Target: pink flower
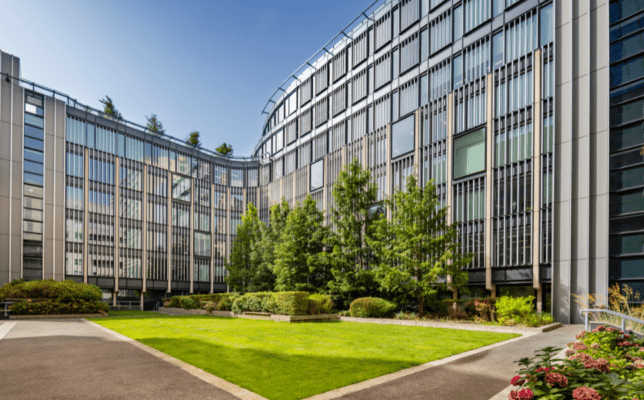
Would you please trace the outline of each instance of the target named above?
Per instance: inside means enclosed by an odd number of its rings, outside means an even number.
[[[534,398],[534,395],[531,389],[522,389],[522,390],[510,392],[509,396],[508,397],[509,400],[530,400]]]
[[[593,343],[591,346],[592,349],[598,349],[600,348],[600,344],[598,343]]]
[[[576,338],[579,339],[583,339],[587,333],[586,331],[582,331],[580,334],[576,335]]]
[[[605,330],[608,332],[615,332],[618,330],[612,327],[609,327]]]
[[[644,352],[644,347],[640,347],[639,351],[642,352]]]
[[[626,333],[623,337],[626,339],[630,339],[631,337],[631,335],[627,334]]]
[[[644,369],[644,363],[640,362],[636,362],[638,363],[634,363],[634,366],[639,369]]]
[[[567,386],[568,384],[568,379],[564,375],[557,373],[552,372],[546,375],[544,380],[553,387],[557,386],[563,388]]]
[[[569,359],[571,360],[575,360],[579,359],[582,363],[588,362],[593,360],[591,356],[587,354],[583,353],[573,354]]]
[[[598,371],[605,372],[609,372],[610,370],[608,363],[605,359],[601,358],[600,359],[584,362],[584,367],[587,369],[597,369]]]
[[[601,400],[601,397],[598,392],[591,388],[583,386],[573,390],[573,400]]]
[[[571,349],[567,349],[565,352],[566,357],[567,356],[570,356],[576,353],[575,352],[575,351]]]
[[[599,326],[592,331],[594,333],[602,331],[605,331],[606,329],[606,327],[602,325],[600,326]]]
[[[511,384],[514,386],[521,386],[524,382],[525,384],[525,378],[519,375],[517,375],[511,379]]]
[[[573,350],[578,351],[582,351],[587,350],[587,346],[582,343],[573,343],[571,347],[572,347]]]

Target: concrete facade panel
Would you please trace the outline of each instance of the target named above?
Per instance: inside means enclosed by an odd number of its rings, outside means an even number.
[[[609,126],[609,113],[607,112],[609,105],[609,68],[604,68],[599,70],[592,72],[590,76],[590,105],[591,109],[590,130],[591,133],[607,130]]]
[[[590,77],[588,74],[573,80],[573,121],[572,126],[573,138],[577,138],[589,135],[590,124],[589,126],[590,115],[589,111],[590,95]]]
[[[589,199],[587,196],[586,198],[574,199],[572,205],[572,220],[573,224],[572,231],[572,260],[588,259],[589,255],[589,203]]]
[[[608,193],[609,189],[609,170],[607,167],[609,164],[609,150],[610,146],[608,130],[590,136],[590,171],[589,175],[590,179],[590,195],[599,195]],[[607,213],[608,209],[604,212]]]
[[[45,239],[43,242],[43,275],[46,279],[53,278],[53,239]]]
[[[12,254],[11,259],[11,270],[12,280],[16,279],[20,279],[21,275],[22,259],[22,239],[20,235],[10,235],[10,242]]]
[[[569,200],[571,195],[570,191],[571,173],[569,166],[568,153],[569,155],[570,142],[566,142],[555,146],[556,154],[561,155],[555,159],[555,168],[557,172],[554,182],[555,186],[555,202],[564,202]]]
[[[607,243],[608,227],[607,218],[608,214],[609,198],[608,194],[604,194],[597,196],[592,196],[589,200],[591,221],[593,222],[590,226],[590,252],[589,257],[594,258],[605,258],[608,254]]]
[[[12,191],[11,195],[13,199],[22,199],[23,181],[23,177],[22,162],[11,162],[12,168],[12,174],[11,172],[12,180]]]
[[[11,162],[7,160],[0,159],[0,197],[9,197],[10,195],[11,181],[10,176],[11,178]]]
[[[18,85],[14,83],[13,88],[13,122],[15,124],[22,124],[24,116],[24,99],[23,97],[24,93],[24,89]]]
[[[573,144],[572,152],[573,156],[572,191],[572,198],[574,199],[587,197],[589,194],[589,143],[590,141],[588,135],[579,139],[573,140],[572,144]]]
[[[44,235],[45,239],[53,239],[53,235],[54,209],[53,205],[49,204],[45,204],[44,225],[45,234]]]
[[[11,130],[12,140],[11,144],[12,152],[12,161],[16,162],[20,162],[23,158],[23,127],[14,123],[12,126],[12,132]]]
[[[1,112],[0,117],[3,122],[11,123],[11,89],[12,85],[3,79],[0,82],[0,87],[2,88],[1,99],[0,104],[1,102]]]
[[[55,240],[55,248],[54,252],[55,254],[54,275],[54,279],[59,280],[63,280],[64,278],[65,259],[64,246],[64,240]]]
[[[55,160],[55,170],[64,174],[65,170],[65,152],[66,154],[65,145],[65,141],[57,138],[55,142],[56,153],[55,154],[56,159]]]
[[[578,0],[576,0],[574,4],[573,11],[573,19],[577,19],[586,14],[590,11],[590,1]],[[566,3],[568,2],[563,2]]]
[[[596,294],[604,298],[603,304],[608,305],[606,301],[607,299],[602,294],[608,293],[609,280],[608,279],[608,258],[598,258],[590,260],[591,270],[591,293]]]
[[[567,202],[565,203],[556,203],[554,211],[556,223],[553,230],[554,232],[554,261],[570,260],[571,247],[570,240],[570,230],[569,226],[570,222],[570,213]]]
[[[65,206],[65,192],[66,188],[65,183],[65,177],[64,173],[60,172],[56,172],[55,177],[56,175],[56,185],[55,189],[56,193],[55,203],[56,205]]]
[[[583,323],[583,317],[579,314],[578,310],[582,308],[576,301],[587,296],[590,292],[590,284],[589,261],[587,258],[582,260],[576,260],[572,261],[572,274],[574,278],[572,281],[572,295],[570,303],[571,323]]]
[[[570,322],[571,290],[571,266],[570,261],[555,261],[553,264],[553,317],[558,321],[568,323]]]
[[[54,107],[54,101],[52,97],[45,97],[45,134],[53,135],[54,133],[55,112]]]
[[[11,125],[7,122],[3,121],[0,124],[0,136],[1,140],[0,147],[0,159],[6,160],[10,160],[11,155],[10,138]]]
[[[558,28],[563,25],[570,22],[571,18],[571,13],[570,6],[567,1],[554,1],[555,7],[555,15],[556,27]]]
[[[573,36],[575,42],[573,46],[573,55],[574,59],[573,66],[573,79],[588,74],[590,70],[590,61],[591,63],[590,50],[590,17],[588,12],[573,21]],[[588,5],[588,1],[582,1],[578,3],[584,3]],[[575,10],[579,8],[576,6]]]
[[[22,229],[22,220],[23,222],[22,213],[23,209],[22,207],[22,203],[21,199],[11,199],[11,222],[12,220],[11,233],[13,235],[21,235]]]
[[[571,83],[566,83],[560,86],[557,86],[555,91],[557,98],[555,114],[556,115],[555,122],[556,135],[555,136],[555,142],[560,143],[570,141],[572,124],[571,117],[571,112],[572,105],[571,103],[572,87]]]
[[[0,259],[0,286],[9,283],[9,234],[0,234],[0,252],[3,256]]]
[[[1,196],[0,199],[0,234],[9,234],[9,228],[10,224],[9,223],[10,219],[9,215],[10,197]],[[7,254],[0,251],[0,254]]]
[[[595,71],[599,69],[608,67],[609,63],[609,58],[605,55],[609,54],[609,39],[605,29],[608,27],[608,6],[604,4],[600,7],[592,10],[590,16],[590,28],[592,45],[590,46],[591,58],[591,71]]]
[[[56,137],[63,139],[66,137],[66,129],[65,131],[66,123],[66,106],[64,102],[60,100],[56,100]]]
[[[593,9],[605,5],[607,5],[608,1],[609,0],[590,0],[591,4],[590,8]]]
[[[569,61],[572,50],[570,41],[571,27],[569,23],[556,29],[556,40],[558,45],[556,48],[555,64],[557,73],[555,82],[557,87],[558,86],[571,80],[572,68]]]

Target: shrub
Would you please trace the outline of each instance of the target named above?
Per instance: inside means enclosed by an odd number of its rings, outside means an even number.
[[[277,313],[287,315],[306,315],[308,312],[308,304],[309,292],[303,292],[293,291],[291,292],[279,292],[274,294],[277,305]]]
[[[232,311],[238,314],[240,314],[246,311],[251,312],[265,312],[274,313],[278,310],[275,302],[271,300],[273,293],[267,292],[258,292],[254,293],[247,293],[235,299],[232,305]]]
[[[110,310],[107,304],[96,300],[75,299],[62,301],[58,299],[35,302],[28,300],[18,301],[9,307],[14,315],[46,315],[69,314],[89,314],[106,313]]]
[[[90,301],[95,300],[97,301],[102,299],[102,292],[97,286],[74,282],[70,280],[60,281],[56,281],[52,279],[46,280],[38,280],[26,282],[22,280],[12,282],[3,286],[0,290],[0,298],[9,299],[56,299],[63,300],[80,299]]]
[[[533,313],[533,306],[534,296],[522,297],[516,297],[502,296],[496,300],[496,312],[498,316],[499,322],[503,323],[507,320],[512,319],[519,323],[522,323],[524,319]]]
[[[230,311],[235,298],[239,297],[239,295],[235,293],[215,293],[215,294],[180,296],[174,296],[168,299],[164,299],[164,306],[169,307],[189,309],[208,309],[209,306],[212,310],[225,311]],[[213,303],[210,306],[209,303]]]
[[[312,315],[319,314],[326,314],[330,313],[332,309],[334,304],[332,300],[330,295],[313,294],[308,297],[308,313]]]
[[[235,293],[225,293],[220,295],[220,299],[217,303],[216,306],[216,310],[219,311],[230,311],[232,310],[232,306],[235,300],[235,299],[239,297],[239,294]]]
[[[351,303],[349,312],[352,317],[373,318],[378,318],[392,314],[396,310],[397,306],[396,303],[384,299],[372,297],[367,297],[365,298],[358,298]]]

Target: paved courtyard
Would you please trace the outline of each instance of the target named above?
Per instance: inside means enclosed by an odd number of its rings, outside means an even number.
[[[157,357],[92,324],[79,320],[51,320],[47,321],[0,321],[0,391],[3,399],[121,399],[126,398],[149,399],[226,399],[249,398],[240,394],[235,396],[200,379],[172,363]],[[582,326],[565,326],[557,330],[520,339],[463,358],[348,394],[330,393],[315,398],[370,399],[450,399],[487,400],[508,386],[517,368],[515,360],[534,355],[534,350],[549,346],[561,347],[573,340],[575,334],[582,330]]]

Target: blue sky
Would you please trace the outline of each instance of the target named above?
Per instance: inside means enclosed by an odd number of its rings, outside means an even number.
[[[108,94],[125,118],[144,125],[146,116],[156,114],[170,135],[184,139],[191,130],[200,130],[204,147],[213,149],[224,141],[233,144],[236,155],[250,155],[260,135],[265,118],[260,112],[279,84],[314,53],[371,4],[372,0],[285,0],[241,1],[219,0],[183,1],[149,0],[141,1],[3,0],[1,8],[3,17],[0,23],[0,49],[21,57],[22,77],[63,92],[89,106],[100,108],[99,100]]]

